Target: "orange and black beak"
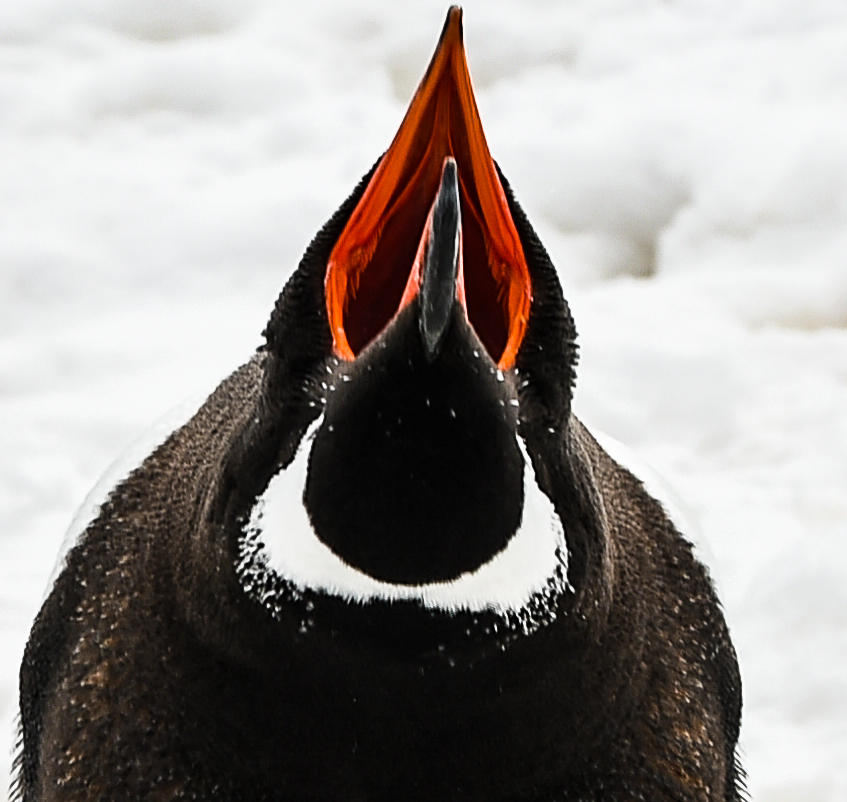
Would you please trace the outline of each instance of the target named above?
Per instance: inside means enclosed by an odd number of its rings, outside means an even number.
[[[492,359],[504,370],[512,367],[526,331],[532,292],[526,260],[494,162],[487,146],[474,96],[462,40],[462,11],[456,6],[450,8],[435,54],[392,143],[377,168],[330,254],[325,281],[327,309],[336,355],[352,361],[414,297],[423,294],[423,256],[431,245],[432,220],[436,198],[445,195],[444,181],[455,182],[460,212],[456,235],[459,246],[455,261],[454,298],[463,308],[469,322]]]

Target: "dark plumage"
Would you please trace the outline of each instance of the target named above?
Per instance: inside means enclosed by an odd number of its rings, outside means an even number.
[[[369,303],[368,315],[384,303],[389,312],[366,319],[351,297],[343,318],[353,349],[347,355],[332,328],[328,273],[373,181],[385,181],[386,170],[369,173],[315,238],[280,296],[256,356],[221,384],[191,421],[178,430],[115,490],[73,550],[34,624],[21,671],[20,796],[29,800],[493,800],[738,800],[740,781],[736,752],[742,698],[735,654],[709,577],[662,509],[635,477],[608,456],[571,412],[577,336],[553,266],[503,176],[468,179],[461,198],[465,265],[426,296],[438,298],[438,310],[421,312],[421,291],[400,295],[412,262],[404,256],[394,296]],[[355,574],[382,581],[395,598],[328,590],[278,571],[263,550],[262,531],[249,529],[274,478],[291,472],[300,446],[312,452],[304,501],[317,539]],[[531,585],[524,603],[463,601],[462,579],[504,555],[528,503],[532,482],[553,502],[567,549],[547,581]],[[500,186],[525,262],[532,299],[524,333],[518,326],[520,278],[507,277],[516,303],[502,301],[505,324],[491,320],[485,266],[472,238],[495,236],[490,218],[471,228],[489,186]],[[402,228],[423,251],[423,280],[448,228],[439,218],[424,226],[417,211]],[[451,9],[427,82],[461,33],[460,11]],[[441,586],[458,581],[454,606],[415,597],[417,586]],[[456,154],[459,177],[470,175],[481,156]],[[436,192],[424,190],[427,212]]]

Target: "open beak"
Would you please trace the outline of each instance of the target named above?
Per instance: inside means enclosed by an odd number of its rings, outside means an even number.
[[[454,294],[485,349],[502,370],[512,367],[526,330],[531,298],[531,283],[524,253],[492,158],[487,145],[475,101],[462,40],[462,11],[454,5],[449,11],[436,51],[395,137],[330,254],[325,283],[327,308],[336,355],[351,360],[373,340],[405,305],[421,291],[421,255],[426,251],[431,233],[431,213],[440,189],[445,165],[455,160],[461,215],[461,248]]]

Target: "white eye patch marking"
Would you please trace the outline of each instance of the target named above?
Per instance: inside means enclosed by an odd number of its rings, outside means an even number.
[[[394,584],[376,579],[346,563],[326,546],[314,532],[303,502],[312,442],[323,421],[322,415],[303,437],[293,462],[273,478],[253,509],[244,531],[263,545],[267,567],[301,590],[309,589],[361,603],[376,600],[416,600],[428,608],[453,612],[490,610],[501,613],[518,612],[536,595],[548,590],[552,578],[566,575],[567,548],[562,524],[551,502],[538,486],[521,438],[517,437],[524,459],[524,507],[521,523],[506,547],[485,564],[450,581],[411,585]]]

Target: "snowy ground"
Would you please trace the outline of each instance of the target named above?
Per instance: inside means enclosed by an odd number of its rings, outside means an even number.
[[[632,447],[673,485],[699,526],[738,649],[745,683],[744,760],[758,802],[847,801],[847,7],[842,0],[590,0],[468,3],[465,7],[466,43],[491,148],[553,255],[580,328],[582,355],[576,403],[580,416]],[[280,287],[313,234],[389,142],[435,44],[447,6],[443,2],[206,0],[0,0],[0,677],[0,727],[8,732],[15,712],[17,663],[65,529],[97,476],[155,419],[185,398],[208,389],[251,354]]]

